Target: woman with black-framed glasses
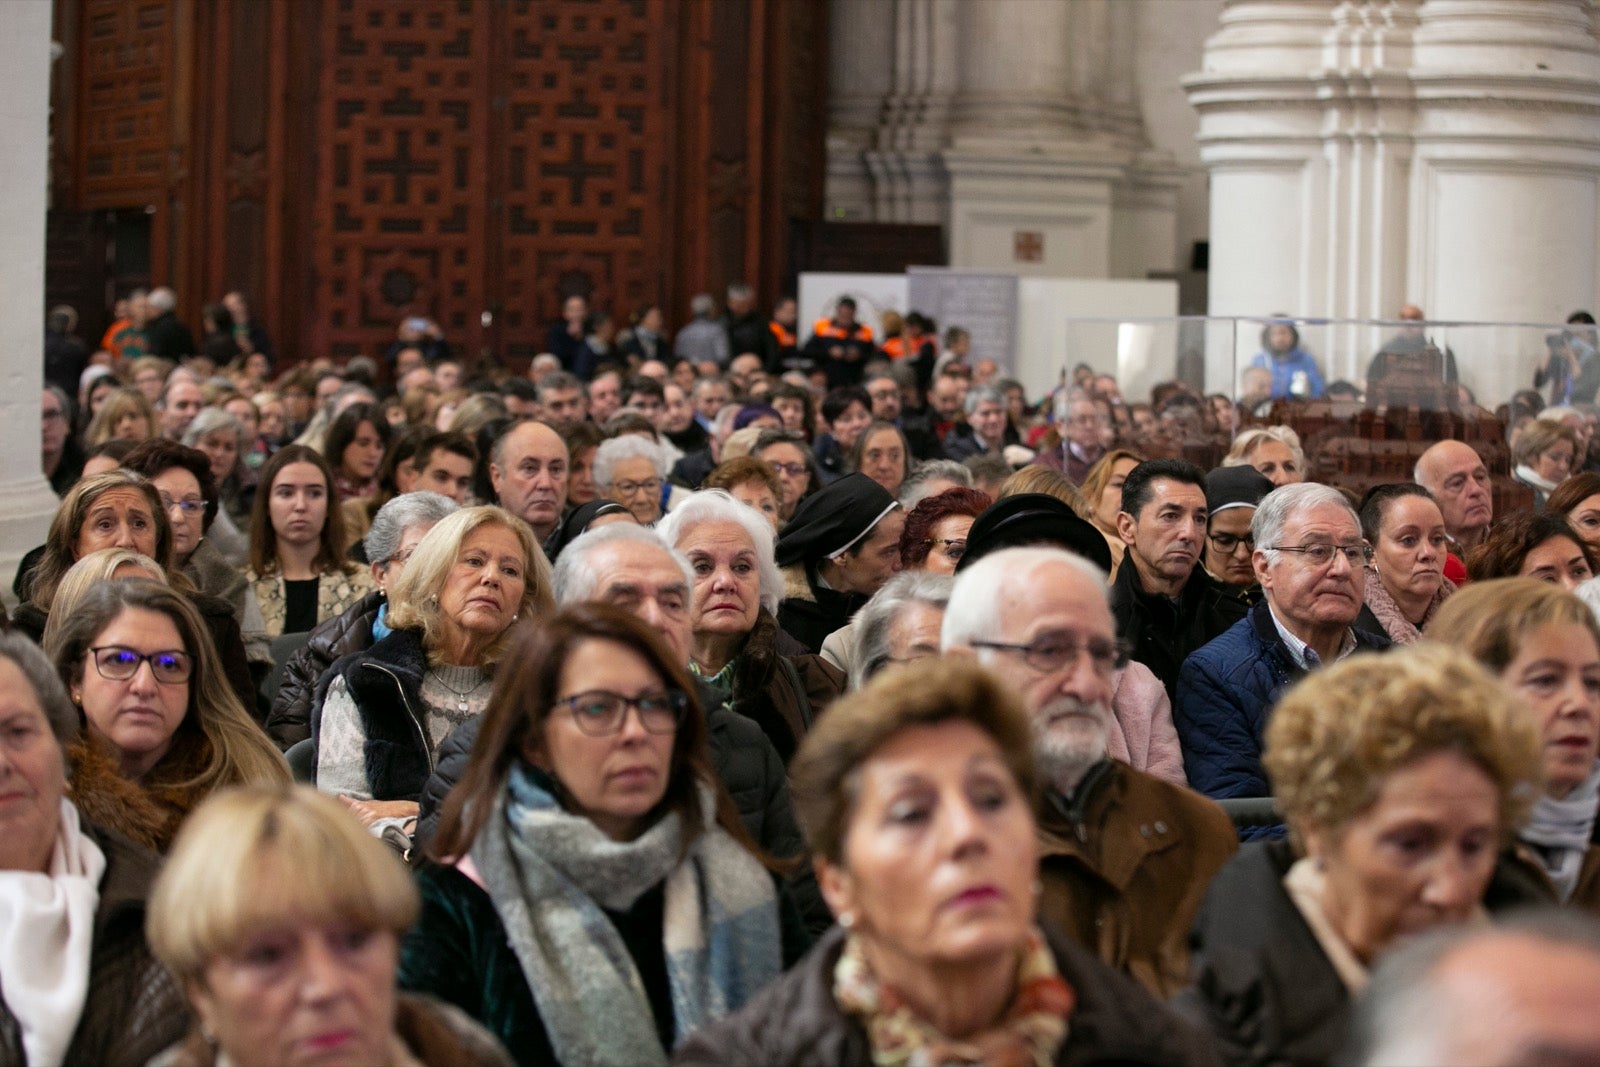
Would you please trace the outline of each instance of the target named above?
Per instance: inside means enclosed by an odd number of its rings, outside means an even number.
[[[47,649],[85,726],[83,737],[69,746],[73,798],[88,819],[163,853],[188,813],[214,791],[231,785],[288,782],[288,768],[274,746],[245,711],[225,679],[200,614],[185,597],[163,583],[143,578],[103,582],[88,592],[53,636]]]
[[[673,1048],[696,1027],[735,1011],[804,951],[806,938],[793,907],[750,843],[729,797],[708,767],[705,720],[685,671],[659,637],[632,615],[600,604],[579,604],[521,632],[496,682],[467,771],[447,801],[431,850],[437,861],[418,873],[424,909],[402,948],[401,985],[452,1002],[485,1025],[525,1064],[666,1064]]]

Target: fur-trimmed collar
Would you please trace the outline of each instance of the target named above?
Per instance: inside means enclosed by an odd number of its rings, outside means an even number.
[[[796,563],[782,569],[784,584],[783,598],[789,600],[797,600],[816,603],[818,599],[812,585],[807,565],[803,563]]]
[[[130,780],[121,774],[117,759],[105,743],[85,735],[67,747],[72,771],[68,794],[87,821],[118,832],[137,843],[164,855],[186,815],[205,797],[203,791],[186,784],[202,771],[209,759],[209,743],[178,745],[152,774],[153,780],[148,785]]]

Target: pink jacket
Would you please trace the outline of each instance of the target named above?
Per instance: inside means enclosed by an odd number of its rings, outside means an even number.
[[[1188,786],[1178,736],[1172,719],[1171,706],[1163,685],[1146,666],[1131,660],[1114,678],[1112,708],[1117,728],[1109,732],[1108,755],[1137,769],[1180,786]]]

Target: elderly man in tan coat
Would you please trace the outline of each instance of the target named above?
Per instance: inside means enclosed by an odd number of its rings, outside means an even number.
[[[1073,936],[1108,963],[1126,971],[1157,996],[1168,997],[1188,984],[1187,937],[1195,912],[1213,875],[1238,848],[1232,821],[1215,802],[1108,757],[1113,673],[1121,658],[1107,597],[1105,577],[1093,563],[1058,548],[1004,548],[960,571],[944,619],[942,642],[945,651],[974,655],[1021,691],[1034,717],[1036,748],[1044,790],[1037,813],[1041,843],[1041,916]]]

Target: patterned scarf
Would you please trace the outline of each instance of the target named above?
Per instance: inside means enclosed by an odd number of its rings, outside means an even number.
[[[1522,840],[1532,846],[1547,874],[1556,888],[1561,902],[1568,904],[1576,888],[1578,877],[1589,847],[1600,797],[1600,761],[1597,762],[1585,779],[1564,798],[1558,800],[1543,792],[1538,797],[1527,825],[1520,834]]]
[[[1421,632],[1432,619],[1445,599],[1455,592],[1457,587],[1447,578],[1441,577],[1440,586],[1425,612],[1420,626],[1407,619],[1384,585],[1375,566],[1369,566],[1366,575],[1366,605],[1382,625],[1387,634],[1396,644],[1403,645],[1416,644],[1421,638]]]
[[[1043,935],[1034,930],[1020,957],[1015,995],[1004,1017],[991,1029],[960,1041],[947,1038],[914,1013],[894,989],[879,982],[867,963],[856,934],[849,935],[834,972],[834,996],[842,1011],[860,1018],[867,1028],[874,1067],[954,1067],[958,1065],[986,1065],[990,1067],[1049,1067],[1068,1035],[1068,1020],[1076,1004],[1075,992],[1060,975]]]
[[[680,816],[669,813],[633,842],[614,842],[587,818],[565,812],[552,794],[550,779],[520,763],[509,775],[506,793],[470,852],[526,977],[559,1062],[597,1067],[650,1067],[667,1064],[646,991],[627,948],[603,910],[625,911],[654,886],[665,881],[663,940],[677,1035],[685,1036],[701,1025],[732,1013],[782,972],[781,939],[775,884],[761,864],[715,824],[713,792],[702,784],[700,792],[705,825],[685,854]]]

